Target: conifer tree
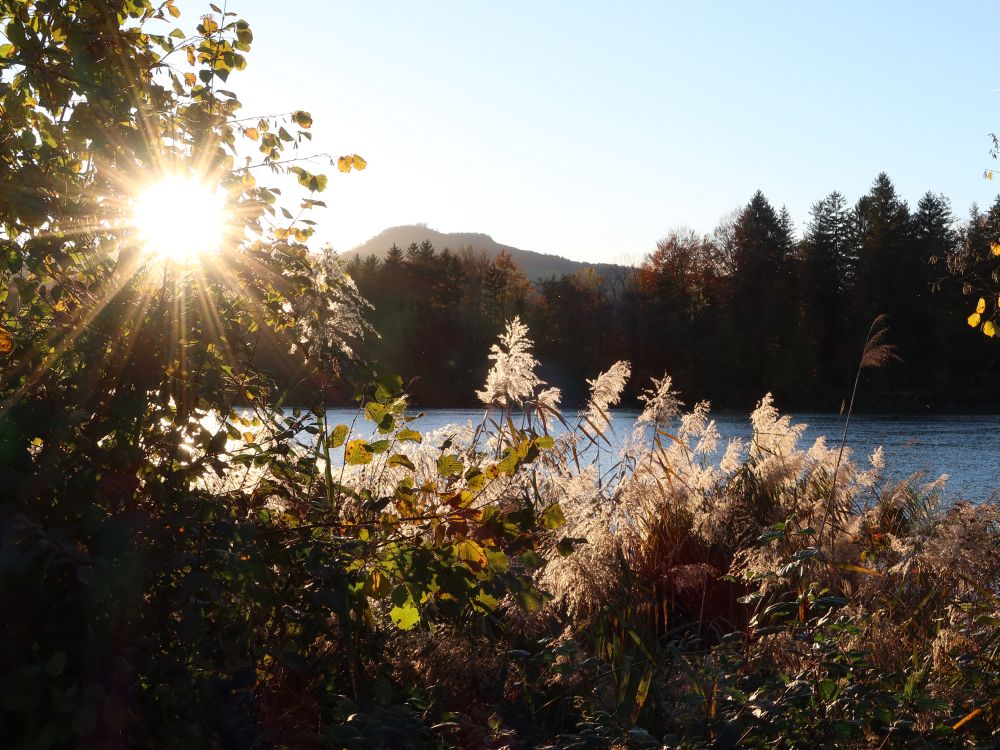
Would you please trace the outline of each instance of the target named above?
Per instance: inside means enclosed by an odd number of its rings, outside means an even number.
[[[830,372],[831,367],[838,371],[843,369],[841,341],[845,332],[844,319],[849,283],[848,270],[852,264],[851,222],[846,200],[841,193],[835,191],[813,204],[811,212],[812,217],[801,245],[801,285],[805,326],[811,335],[811,347],[815,377],[819,379],[819,388],[826,389],[833,382],[839,382],[839,375]]]

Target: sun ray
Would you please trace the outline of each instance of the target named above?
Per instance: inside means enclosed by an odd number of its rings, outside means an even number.
[[[79,317],[60,338],[47,342],[50,350],[39,365],[24,375],[24,380],[14,393],[0,406],[0,414],[21,400],[23,396],[36,386],[45,375],[104,310],[107,305],[127,286],[139,269],[142,263],[141,258],[132,258],[127,267],[105,279],[94,293],[95,303],[79,309]]]

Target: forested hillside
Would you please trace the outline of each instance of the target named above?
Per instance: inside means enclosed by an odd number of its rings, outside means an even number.
[[[622,272],[623,266],[609,263],[592,264],[575,261],[556,255],[522,249],[499,243],[486,233],[460,232],[442,233],[422,224],[391,227],[357,247],[342,254],[345,260],[374,256],[380,260],[386,260],[391,255],[397,258],[402,248],[428,243],[440,250],[447,250],[465,256],[479,256],[487,260],[494,260],[499,254],[508,254],[532,281],[539,281],[551,277],[594,268],[601,276],[612,278]]]
[[[879,174],[868,193],[852,204],[838,191],[815,202],[803,235],[797,237],[792,217],[759,192],[707,236],[680,229],[661,239],[639,267],[604,276],[589,269],[532,281],[508,254],[457,253],[426,242],[395,249],[383,257],[353,255],[346,267],[373,306],[372,320],[382,339],[369,341],[366,354],[409,376],[415,400],[422,405],[470,404],[485,372],[484,353],[507,319],[520,314],[536,335],[538,354],[548,380],[563,388],[567,401],[580,402],[584,380],[618,359],[631,359],[640,377],[669,371],[687,400],[709,399],[718,406],[746,407],[763,391],[773,390],[782,403],[801,408],[838,409],[847,393],[870,322],[879,314],[888,314],[891,340],[902,360],[869,375],[859,403],[863,408],[913,410],[999,407],[989,376],[1000,362],[991,341],[965,323],[963,284],[949,269],[967,268],[990,256],[992,241],[1000,235],[1000,200],[984,213],[974,206],[964,222],[957,220],[946,197],[928,191],[913,208],[901,199],[888,175]]]

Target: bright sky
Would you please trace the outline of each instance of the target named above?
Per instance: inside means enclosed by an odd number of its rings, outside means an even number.
[[[362,154],[369,166],[365,172],[343,175],[332,169],[318,236],[343,252],[392,225],[423,222],[440,231],[485,231],[501,243],[588,261],[638,259],[672,228],[688,226],[705,233],[759,188],[778,206],[786,204],[801,228],[812,203],[837,188],[852,202],[867,191],[878,172],[886,171],[911,205],[928,189],[947,195],[961,216],[973,201],[988,206],[998,186],[980,176],[990,166],[988,133],[1000,129],[1000,68],[995,42],[1000,23],[1000,6],[994,2],[614,2],[399,2],[230,0],[229,7],[251,23],[255,36],[247,70],[230,80],[249,114],[304,108],[313,114],[315,151]]]

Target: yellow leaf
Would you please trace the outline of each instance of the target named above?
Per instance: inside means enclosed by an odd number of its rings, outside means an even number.
[[[985,335],[989,337],[994,337],[996,333],[996,329],[992,321],[987,321],[983,326],[982,330]]]
[[[338,158],[337,165],[339,171],[346,173],[350,171],[353,165],[353,161],[352,157],[346,156],[342,156]]]
[[[991,253],[995,256],[1000,256],[1000,243],[992,242],[990,246]]]
[[[259,141],[259,131],[255,128],[250,128],[245,128],[243,132],[244,136],[254,141]]]
[[[958,722],[952,726],[952,730],[956,731],[983,712],[983,708],[976,708],[964,717]]]
[[[991,171],[987,171],[986,173],[986,177],[988,180],[992,180],[993,178],[993,172]]]
[[[244,432],[243,435],[244,440],[248,443],[253,443],[255,439],[254,433],[248,432]]]
[[[219,27],[212,17],[208,16],[204,16],[202,20],[202,27],[204,30],[204,34],[210,34],[218,30]]]
[[[179,18],[181,14],[180,10],[173,5],[173,0],[171,0],[167,3],[166,8],[171,16],[175,18]]]
[[[188,64],[193,66],[195,63],[195,52],[193,46],[188,46],[185,48]]]
[[[967,321],[969,326],[975,328],[980,324],[981,319],[981,315],[978,313],[973,313],[968,317]]]
[[[196,77],[193,73],[187,72],[189,73],[184,73],[184,77],[185,83],[189,86],[194,86],[196,82]]]
[[[459,543],[456,547],[456,551],[458,559],[464,562],[477,566],[484,567],[488,564],[488,560],[482,547],[474,541],[467,539]]]
[[[83,161],[77,159],[70,162],[69,167],[72,173],[80,173],[83,168]]]
[[[356,154],[354,154],[352,158],[354,168],[358,170],[363,170],[367,166],[367,162],[363,158]]]
[[[0,354],[10,354],[13,350],[14,342],[13,338],[9,332],[2,328],[0,328]]]
[[[854,564],[846,563],[837,563],[836,567],[840,569],[852,572],[862,573],[867,575],[878,576],[882,574],[877,570]]]
[[[364,465],[372,462],[374,454],[369,445],[364,439],[356,439],[347,443],[345,447],[345,460],[348,465]]]
[[[985,313],[986,304],[984,298],[980,298],[977,303],[976,312],[980,314]]]

